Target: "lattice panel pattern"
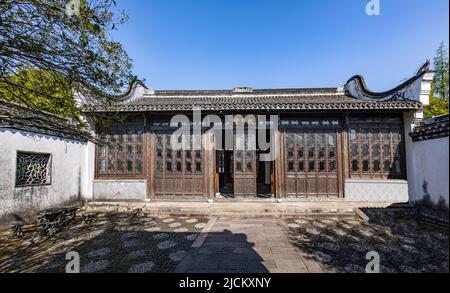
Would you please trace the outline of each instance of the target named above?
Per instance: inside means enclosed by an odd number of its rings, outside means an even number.
[[[204,178],[203,163],[202,140],[201,135],[181,135],[172,137],[172,131],[160,131],[155,133],[156,149],[155,159],[156,163],[156,169],[155,192],[156,196],[203,196]],[[185,146],[180,149],[176,148],[174,143]]]
[[[99,137],[105,144],[98,147],[97,155],[98,159],[98,170],[99,176],[120,177],[142,176],[144,173],[144,130],[142,126],[138,125],[121,125],[123,126],[113,128],[107,133],[105,133]]]
[[[327,197],[329,196],[334,197],[338,196],[337,146],[337,130],[291,130],[285,132],[285,145],[286,155],[285,159],[286,165],[286,176],[287,184],[286,188],[288,196],[293,197],[305,197],[314,196]]]
[[[17,155],[16,180],[16,186],[21,187],[30,186],[45,185],[50,184],[50,154],[46,154],[30,153],[19,152]]]
[[[387,122],[382,120],[378,121],[365,122],[359,121],[350,122],[349,136],[350,154],[350,169],[352,178],[358,178],[400,179],[404,178],[404,154],[402,126],[401,121],[391,120]]]

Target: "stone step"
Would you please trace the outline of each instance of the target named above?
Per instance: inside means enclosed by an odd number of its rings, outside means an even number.
[[[132,213],[136,212],[143,213],[149,216],[204,216],[227,217],[272,217],[281,218],[294,217],[317,218],[357,219],[363,219],[363,217],[353,209],[317,208],[304,208],[285,206],[280,206],[276,204],[270,204],[247,206],[240,205],[239,208],[233,205],[221,204],[217,206],[213,205],[206,207],[200,205],[197,207],[184,207],[180,206],[174,207],[154,207],[150,204],[103,204],[88,204],[87,209],[88,212],[128,212]]]

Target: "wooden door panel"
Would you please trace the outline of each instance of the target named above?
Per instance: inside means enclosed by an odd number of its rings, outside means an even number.
[[[299,197],[338,196],[339,192],[339,187],[337,161],[337,129],[297,129],[284,132],[285,174],[287,179],[286,186],[287,197]]]
[[[287,194],[291,195],[295,195],[297,192],[296,180],[298,180],[294,177],[287,177],[286,180],[286,190]]]
[[[193,136],[184,136],[181,140],[187,140],[190,145],[190,149],[175,150],[170,144],[171,132],[161,131],[153,134],[155,137],[154,141],[156,142],[154,158],[154,162],[156,171],[155,181],[155,196],[173,197],[175,199],[185,197],[197,197],[206,195],[203,167],[203,150],[199,150],[195,149],[195,143],[201,145],[201,137]]]
[[[256,143],[255,137],[250,137],[247,133],[244,135],[235,135],[234,150],[234,195],[237,197],[256,197],[257,190],[256,181],[257,168],[256,161],[256,147],[250,148],[248,141],[253,138],[255,143]]]
[[[183,195],[184,191],[185,191],[184,186],[187,182],[188,181],[187,179],[184,183],[185,179],[181,177],[182,178],[175,178],[171,179],[174,183],[174,193],[177,195]]]
[[[163,195],[164,193],[163,183],[163,179],[158,178],[158,180],[155,180],[155,194],[158,195]]]
[[[193,179],[193,185],[194,189],[193,190],[194,194],[199,195],[203,194],[203,184],[204,180],[201,176],[201,178],[197,178]]]

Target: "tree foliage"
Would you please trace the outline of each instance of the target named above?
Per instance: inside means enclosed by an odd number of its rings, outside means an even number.
[[[0,96],[6,100],[20,103],[23,100],[37,108],[44,111],[56,114],[63,117],[79,119],[80,115],[79,110],[73,97],[73,91],[67,81],[63,77],[56,78],[52,72],[30,68],[30,69],[23,70],[8,78],[8,82],[18,85],[15,87],[0,87]],[[30,89],[26,91],[22,91],[21,88]],[[44,96],[40,93],[45,93],[45,96]]]
[[[434,63],[435,77],[432,84],[434,96],[438,98],[443,100],[448,101],[449,95],[449,58],[448,53],[443,42],[442,42],[439,47],[437,51],[436,56],[434,59]]]
[[[431,96],[429,105],[424,109],[424,116],[428,118],[444,115],[448,113],[449,111],[449,106],[448,101],[446,101],[442,99]]]
[[[425,117],[430,117],[443,115],[449,113],[449,59],[448,52],[445,47],[444,43],[442,42],[439,47],[436,53],[434,60],[434,66],[435,74],[434,79],[432,83],[432,87],[430,97],[430,104],[425,108],[424,113]]]
[[[131,73],[131,60],[120,43],[109,40],[109,32],[128,19],[123,11],[118,18],[114,18],[115,0],[50,0],[0,0],[0,96],[36,109],[45,110],[71,117],[77,114],[73,97],[74,90],[81,92],[88,102],[96,104],[110,103],[115,99],[114,94],[118,93],[133,77]],[[79,12],[73,15],[67,14],[66,5],[80,3]]]

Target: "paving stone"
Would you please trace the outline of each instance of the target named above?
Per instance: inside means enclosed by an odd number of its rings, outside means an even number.
[[[200,224],[196,224],[195,227],[195,228],[199,229],[203,229],[206,225],[206,223],[198,223]]]
[[[157,246],[158,248],[163,250],[171,248],[177,245],[178,244],[173,241],[169,241],[171,240],[167,241],[165,241],[160,243],[159,242]]]
[[[203,247],[225,247],[223,248],[229,247],[236,248],[241,247],[245,247],[249,245],[248,243],[240,242],[228,242],[230,241],[222,242],[221,241],[219,242],[205,241],[203,245]]]
[[[129,241],[124,241],[122,244],[123,247],[126,248],[130,248],[135,247],[141,245],[141,242],[138,240],[127,240]]]
[[[109,260],[102,260],[100,261],[93,261],[82,267],[81,270],[82,273],[94,273],[103,271],[108,268],[108,267],[110,264]]]
[[[176,223],[172,223],[168,225],[170,226],[168,227],[175,228],[182,226],[182,224],[177,222]]]
[[[189,241],[193,241],[197,239],[195,238],[197,238],[199,234],[191,234],[186,236],[185,235],[185,239]]]
[[[227,259],[222,261],[219,264],[219,268],[222,269],[231,270],[235,270],[246,269],[247,261],[245,260],[239,261]]]
[[[307,233],[311,235],[316,236],[321,234],[321,231],[317,229],[313,228],[307,228],[306,230],[306,234]]]
[[[138,251],[134,251],[130,252],[127,256],[127,259],[131,260],[138,259],[145,257],[146,253],[145,250],[136,250]]]
[[[354,264],[350,264],[346,266],[345,265],[344,271],[348,273],[363,273],[365,272],[365,268],[362,267],[362,266]]]
[[[173,261],[178,262],[182,260],[186,255],[186,251],[182,250],[180,250],[174,253],[169,254],[169,258]]]
[[[101,248],[90,252],[88,253],[88,257],[92,258],[99,257],[103,257],[111,253],[111,249],[108,247],[104,247],[106,248]]]
[[[93,245],[96,246],[103,246],[105,243],[106,245],[107,239],[103,238],[98,238],[100,239],[96,239],[92,241]]]
[[[315,221],[311,224],[315,227],[321,229],[323,229],[327,227],[327,225],[318,221]]]
[[[198,250],[198,254],[222,254],[222,247],[203,247]]]
[[[151,227],[149,228],[145,228],[144,231],[149,232],[157,232],[162,230],[161,227]]]
[[[126,233],[121,235],[121,239],[124,240],[128,240],[126,239],[137,237],[138,234],[135,232],[129,232],[131,233]]]
[[[319,261],[324,263],[328,263],[332,261],[332,257],[329,255],[320,251],[317,251],[314,255],[315,259]]]
[[[165,233],[159,233],[152,236],[152,238],[156,240],[165,239],[169,237],[169,234]]]
[[[205,270],[208,269],[216,269],[216,270],[225,268],[220,267],[220,261],[210,260],[206,260],[204,261],[194,261],[189,269]]]
[[[240,247],[238,248],[233,248],[232,251],[233,254],[239,254],[243,255],[256,254],[256,252],[252,249],[254,248],[246,247]]]
[[[145,262],[143,263],[137,264],[132,266],[128,271],[130,273],[146,273],[151,272],[156,263],[152,262]]]
[[[173,231],[176,233],[184,233],[189,231],[189,229],[185,228],[178,228]]]
[[[281,271],[285,273],[304,273],[308,272],[306,265],[301,262],[289,259],[275,259],[276,267]]]

